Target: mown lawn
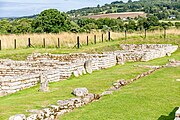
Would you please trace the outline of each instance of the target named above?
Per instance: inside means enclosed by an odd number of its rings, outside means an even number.
[[[37,87],[39,86],[28,89],[19,92],[5,97],[1,97],[0,100],[0,119],[6,119],[11,115],[19,113],[26,113],[26,110],[35,109],[39,109],[43,107],[43,106],[47,106],[51,104],[55,104],[57,100],[61,99],[65,99],[69,98],[74,97],[71,93],[72,92],[74,88],[81,87],[87,87],[91,93],[100,93],[104,91],[110,87],[112,85],[113,81],[115,81],[122,78],[127,79],[128,79],[132,78],[141,73],[147,71],[147,69],[143,69],[136,67],[132,66],[135,65],[132,63],[130,64],[125,65],[127,66],[116,66],[112,68],[100,71],[93,72],[93,74],[91,75],[86,75],[82,76],[79,78],[72,78],[68,80],[59,82],[53,83],[50,84],[50,92],[46,93],[37,92],[39,87]]]
[[[98,101],[81,108],[77,109],[72,112],[65,115],[60,119],[65,120],[174,120],[174,114],[177,109],[176,107],[180,106],[180,83],[175,80],[180,77],[180,67],[176,67],[178,68],[168,68],[162,69],[156,72],[149,76],[139,80],[139,81],[135,82],[132,84],[125,87],[120,91],[116,92],[112,95],[107,96]]]

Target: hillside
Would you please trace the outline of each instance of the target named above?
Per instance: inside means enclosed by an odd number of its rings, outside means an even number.
[[[83,16],[95,15],[102,14],[114,13],[129,12],[144,12],[148,14],[153,14],[159,18],[160,20],[163,19],[172,19],[171,15],[172,16],[174,16],[173,19],[180,19],[180,0],[150,0],[152,1],[145,0],[135,1],[133,2],[130,0],[126,3],[122,1],[116,1],[109,4],[106,4],[102,6],[98,5],[96,6],[98,7],[88,7],[80,9],[68,11],[67,13],[70,15],[74,17]]]
[[[138,18],[139,16],[142,17],[146,17],[146,14],[143,12],[123,12],[121,13],[112,13],[106,14],[94,15],[90,15],[86,17],[89,18],[97,19],[102,18],[112,18],[116,19],[120,18],[126,20],[124,19],[131,18]]]

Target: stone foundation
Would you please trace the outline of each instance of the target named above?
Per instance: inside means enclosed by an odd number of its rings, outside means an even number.
[[[178,49],[178,46],[176,45],[172,46],[174,45],[168,44],[121,44],[120,47],[125,50],[121,51],[120,50],[117,54],[124,57],[124,60],[127,61],[133,62],[136,61],[147,61],[158,58],[163,57],[167,55],[169,56]]]
[[[120,50],[112,52],[107,52],[100,54],[72,53],[74,54],[50,54],[46,53],[46,54],[35,53],[27,57],[27,61],[0,60],[0,96],[2,96],[13,93],[17,92],[17,91],[37,85],[38,82],[40,82],[40,76],[42,73],[47,77],[49,82],[54,82],[70,78],[73,74],[77,77],[87,73],[91,73],[91,71],[99,70],[109,68],[118,64],[123,64],[130,61],[132,62],[139,61],[148,61],[157,58],[163,57],[172,53],[177,50],[178,46],[174,46],[169,44],[144,44],[142,45],[127,44],[123,45],[119,45],[125,50]],[[87,68],[85,66],[85,62],[86,64],[88,60],[92,64]]]

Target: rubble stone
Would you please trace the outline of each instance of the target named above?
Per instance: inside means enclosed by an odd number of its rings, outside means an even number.
[[[86,60],[84,66],[87,73],[91,74],[92,72],[92,61],[90,60],[87,61]]]
[[[106,91],[102,93],[101,96],[104,96],[109,95],[113,93],[112,91]]]
[[[88,89],[86,88],[77,88],[73,90],[73,94],[78,97],[83,97],[87,95],[88,93]]]
[[[11,120],[26,120],[26,116],[23,114],[18,114],[13,116],[12,116],[8,119]]]

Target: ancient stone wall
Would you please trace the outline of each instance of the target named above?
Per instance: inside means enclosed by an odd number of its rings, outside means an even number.
[[[39,80],[39,74],[34,74],[30,75],[24,75],[20,76],[8,77],[1,78],[0,83],[0,96],[1,96],[17,92],[18,91],[22,90],[26,88],[29,88],[33,86],[37,85],[37,84]]]
[[[168,44],[121,44],[120,47],[125,50],[121,51],[119,51],[118,55],[123,56],[125,61],[132,61],[130,62],[139,61],[147,61],[158,58],[163,57],[167,55],[169,56],[178,49],[178,46],[176,45],[172,46],[174,45]]]
[[[156,49],[163,48],[172,47],[172,44],[120,44],[120,47],[124,50],[143,50],[152,49]]]
[[[136,45],[127,44],[123,45],[119,45],[125,50],[119,50],[112,52],[107,52],[100,54],[72,53],[74,54],[52,54],[44,53],[46,54],[35,53],[27,57],[26,61],[1,60],[0,61],[0,96],[2,96],[16,92],[20,90],[34,86],[40,81],[40,77],[41,73],[46,75],[49,82],[55,82],[60,80],[64,80],[70,78],[73,74],[77,77],[84,74],[88,73],[92,73],[92,71],[104,69],[109,68],[118,64],[123,64],[126,62],[131,61],[135,62],[136,61],[148,61],[157,58],[172,54],[176,49],[177,51],[178,46],[174,46],[169,44],[154,44]],[[88,60],[91,64],[88,68],[84,65]]]

